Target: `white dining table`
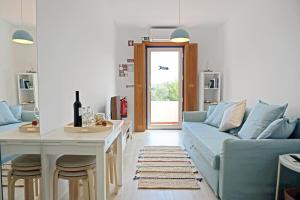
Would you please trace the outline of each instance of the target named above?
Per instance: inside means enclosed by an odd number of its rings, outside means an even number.
[[[42,183],[41,194],[43,200],[48,200],[52,199],[52,193],[53,189],[52,178],[54,166],[53,158],[66,154],[71,155],[96,155],[96,200],[106,200],[106,164],[105,153],[115,140],[117,143],[117,168],[118,178],[117,182],[118,186],[122,186],[123,153],[122,148],[123,143],[122,142],[123,137],[122,130],[123,120],[113,120],[113,128],[106,131],[94,133],[73,133],[65,132],[64,128],[60,128],[43,135],[36,133],[22,133],[17,130],[5,132],[0,134],[1,155],[3,156],[7,155],[24,154],[41,154],[42,174]],[[2,200],[2,195],[0,198]]]

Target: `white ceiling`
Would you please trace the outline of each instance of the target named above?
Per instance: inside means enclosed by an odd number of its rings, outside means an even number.
[[[145,27],[150,26],[170,26],[178,25],[178,0],[100,0],[108,4],[111,8],[114,19],[117,24],[126,24]],[[269,0],[181,0],[181,21],[184,26],[195,26],[203,24],[219,24],[224,22],[237,12],[241,12],[250,5],[256,4]],[[0,18],[3,18],[12,23],[16,24],[20,24],[20,0],[0,0]],[[23,16],[25,25],[36,25],[36,0],[23,0]]]
[[[111,4],[112,8],[115,12],[115,17],[116,23],[124,24],[128,24],[140,26],[163,26],[178,25],[178,0],[111,0]],[[181,0],[181,21],[184,26],[196,26],[202,24],[218,24],[223,23],[236,12],[247,6],[247,2],[254,2],[259,0]]]

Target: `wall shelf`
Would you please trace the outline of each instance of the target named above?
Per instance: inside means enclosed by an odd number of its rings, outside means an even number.
[[[220,102],[221,98],[221,76],[220,72],[201,72],[200,92],[200,109],[201,111],[205,111],[207,110],[209,105],[213,104],[217,104]]]
[[[28,110],[34,110],[35,107],[38,107],[38,87],[37,74],[35,73],[19,73],[17,74],[18,90],[18,96],[19,104],[22,105],[23,109]]]

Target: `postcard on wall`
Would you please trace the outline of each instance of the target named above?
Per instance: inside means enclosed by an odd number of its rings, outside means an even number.
[[[119,64],[119,77],[127,77],[128,75],[128,65],[126,64]]]

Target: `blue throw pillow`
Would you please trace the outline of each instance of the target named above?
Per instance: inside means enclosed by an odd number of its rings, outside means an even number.
[[[13,105],[15,106],[10,106],[10,109],[13,114],[17,120],[21,121],[22,111],[22,106],[20,105]]]
[[[212,114],[215,109],[217,105],[209,105],[208,108],[207,114],[207,118]]]
[[[257,139],[286,139],[290,137],[294,130],[298,121],[297,119],[291,120],[290,120],[287,118],[281,118],[274,121],[259,135]]]
[[[282,118],[286,110],[288,104],[286,104],[282,106],[274,105],[270,105],[260,100],[252,110],[244,124],[238,134],[239,137],[243,139],[256,139],[271,123],[277,119]]]
[[[233,135],[236,136],[238,135],[238,133],[241,129],[244,123],[248,117],[251,111],[249,108],[246,108],[246,110],[244,116],[243,121],[240,127],[234,128],[229,130],[228,133]]]
[[[234,104],[233,103],[229,103],[221,102],[223,103],[219,103],[215,108],[212,113],[208,116],[204,123],[218,128],[220,126],[223,116],[224,113],[226,109],[230,107],[230,106]]]
[[[8,104],[6,103],[8,102],[2,101],[0,103],[0,125],[5,125],[14,123],[18,123],[19,122],[15,117],[11,111]]]
[[[290,137],[290,138],[295,139],[300,139],[300,118],[298,118],[297,121],[297,123],[294,131]]]

